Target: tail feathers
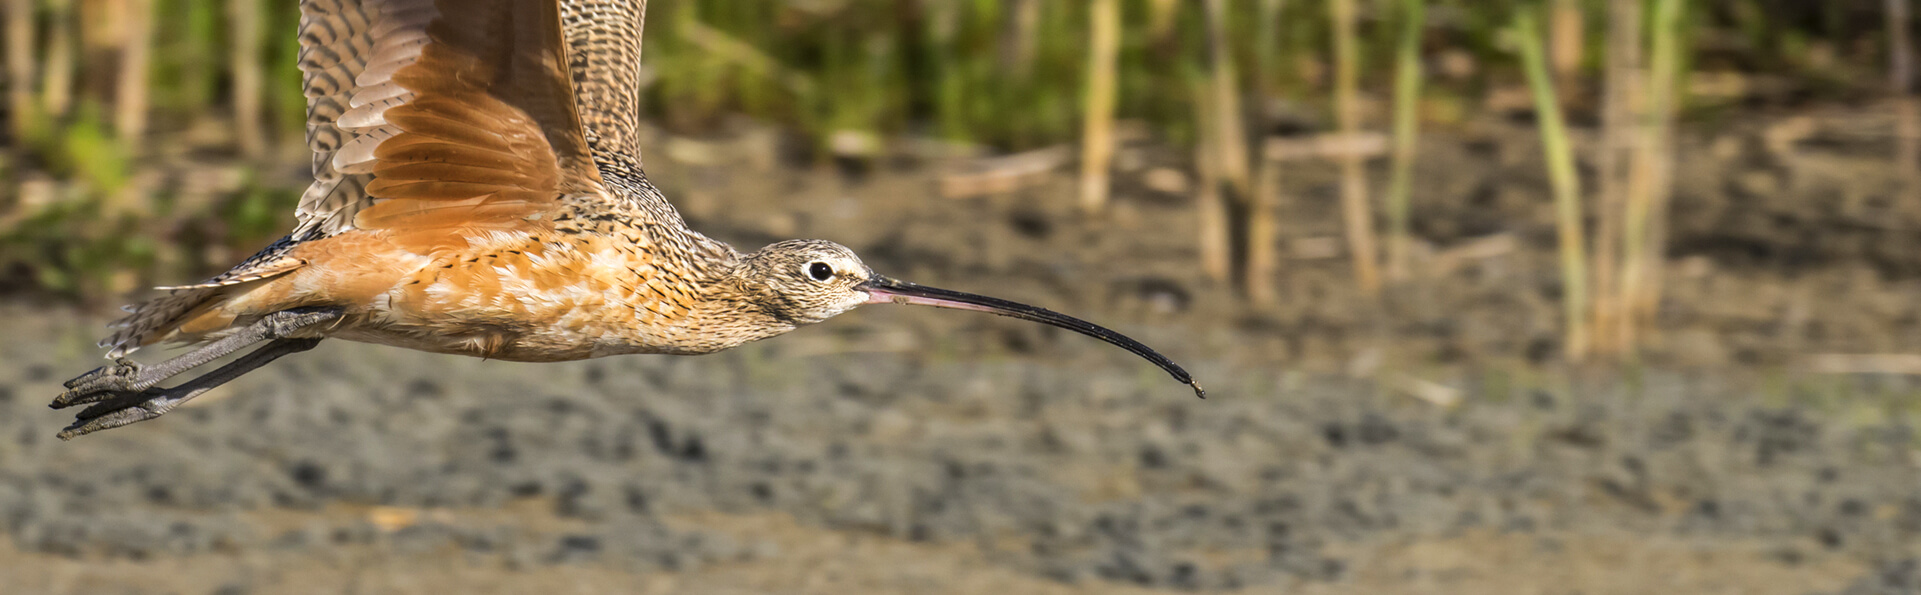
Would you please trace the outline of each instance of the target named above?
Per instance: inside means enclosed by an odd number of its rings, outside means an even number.
[[[221,287],[204,287],[199,288],[171,290],[168,294],[125,308],[130,314],[109,325],[114,331],[99,343],[99,347],[108,348],[107,358],[119,358],[131,353],[146,345],[161,341],[195,310],[208,303],[221,292]]]
[[[304,261],[286,255],[300,240],[287,235],[221,275],[197,284],[156,288],[168,293],[142,303],[123,307],[129,314],[108,326],[114,329],[110,336],[100,342],[98,346],[109,349],[107,358],[120,358],[144,346],[165,340],[204,307],[237,286],[286,274],[305,265]]]

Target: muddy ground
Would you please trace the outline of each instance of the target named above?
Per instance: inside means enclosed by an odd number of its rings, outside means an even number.
[[[1211,390],[1206,402],[1126,353],[1073,334],[969,313],[874,306],[772,341],[699,358],[640,356],[544,365],[489,362],[338,342],[272,365],[159,420],[67,442],[52,439],[70,416],[44,408],[62,380],[95,366],[102,314],[20,297],[0,310],[0,573],[8,593],[594,593],[1136,593],[1167,590],[1324,593],[1921,593],[1921,380],[1901,375],[1816,373],[1820,353],[1921,353],[1921,212],[1867,109],[1857,107],[1701,127],[1685,140],[1673,228],[1674,260],[1660,333],[1639,367],[1578,369],[1560,364],[1551,212],[1530,128],[1498,120],[1469,124],[1427,140],[1417,213],[1419,273],[1379,309],[1355,298],[1338,252],[1334,179],[1324,166],[1289,167],[1279,305],[1251,308],[1197,272],[1192,204],[1140,182],[1148,170],[1181,161],[1151,144],[1124,150],[1115,213],[1094,223],[1071,217],[1073,180],[1062,174],[1017,193],[968,200],[937,197],[938,166],[904,159],[844,169],[784,167],[776,150],[722,137],[701,142],[749,157],[704,165],[650,156],[650,169],[698,227],[747,247],[793,235],[843,241],[887,275],[1045,305],[1114,325],[1186,364]]]

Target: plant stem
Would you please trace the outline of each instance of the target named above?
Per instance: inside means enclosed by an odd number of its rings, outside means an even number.
[[[1243,288],[1249,301],[1259,306],[1270,305],[1275,301],[1275,277],[1280,261],[1276,241],[1278,235],[1277,212],[1280,195],[1280,164],[1274,160],[1256,157],[1255,184],[1248,201],[1245,245],[1244,249]],[[1278,32],[1284,0],[1258,0],[1254,78],[1257,95],[1264,102],[1275,95],[1274,72],[1283,46]],[[1271,130],[1264,116],[1257,116],[1259,130]],[[1264,114],[1267,110],[1257,109],[1255,114]]]
[[[1672,193],[1674,157],[1674,124],[1682,96],[1683,68],[1681,19],[1685,0],[1656,0],[1649,70],[1649,139],[1642,147],[1648,158],[1646,225],[1640,277],[1643,284],[1631,305],[1636,325],[1651,329],[1662,292],[1664,259],[1668,224],[1667,212]]]
[[[67,116],[71,108],[75,59],[75,39],[72,0],[54,0],[47,3],[49,11],[48,38],[46,45],[46,56],[42,63],[41,116],[50,120],[62,119]]]
[[[1083,124],[1082,161],[1080,196],[1080,209],[1089,215],[1105,210],[1110,189],[1109,170],[1114,150],[1113,123],[1115,114],[1120,20],[1118,0],[1094,0],[1091,18],[1091,50],[1089,54],[1089,78]]]
[[[1891,91],[1896,95],[1897,139],[1896,164],[1908,178],[1911,185],[1916,181],[1916,167],[1921,167],[1921,104],[1913,96],[1913,50],[1910,37],[1911,17],[1910,0],[1885,0],[1889,41],[1889,80]]]
[[[232,70],[232,91],[234,131],[237,146],[245,157],[259,158],[266,148],[261,128],[261,118],[263,67],[260,60],[261,22],[260,0],[228,0],[228,20],[232,37],[229,48],[229,66]]]
[[[1402,26],[1396,61],[1393,132],[1392,169],[1387,199],[1387,211],[1390,228],[1388,246],[1388,277],[1395,281],[1405,280],[1409,272],[1411,179],[1418,138],[1418,112],[1422,81],[1421,44],[1425,21],[1425,0],[1403,0]]]
[[[1363,159],[1360,155],[1346,154],[1340,159],[1342,212],[1357,285],[1362,295],[1371,298],[1379,294],[1380,282],[1374,224],[1369,203]],[[1343,136],[1351,137],[1359,132],[1359,108],[1357,99],[1358,67],[1358,53],[1355,40],[1355,13],[1354,0],[1330,0],[1329,5],[1334,34],[1335,78],[1334,107],[1339,129]]]
[[[115,132],[122,139],[136,146],[141,144],[147,127],[149,88],[149,68],[152,56],[154,0],[126,0],[124,4],[126,29],[121,40],[118,79],[115,85]]]
[[[1544,148],[1544,156],[1554,197],[1563,283],[1563,300],[1566,313],[1565,349],[1569,360],[1578,362],[1584,358],[1588,345],[1585,241],[1583,237],[1579,185],[1572,153],[1550,73],[1544,57],[1543,44],[1533,9],[1523,7],[1515,14],[1515,30],[1534,103]]]
[[[1658,297],[1656,276],[1660,265],[1661,235],[1656,229],[1669,184],[1671,163],[1670,130],[1673,108],[1673,97],[1678,70],[1677,26],[1680,6],[1680,0],[1655,0],[1650,39],[1651,48],[1645,86],[1645,106],[1638,118],[1636,149],[1629,174],[1627,199],[1625,204],[1622,285],[1616,314],[1622,327],[1622,347],[1632,350],[1641,340],[1639,332],[1651,316]]]
[[[1219,171],[1219,161],[1215,152],[1220,145],[1213,138],[1214,128],[1208,125],[1214,119],[1208,99],[1210,91],[1205,80],[1196,80],[1192,83],[1198,134],[1194,146],[1197,175],[1197,201],[1199,228],[1198,236],[1202,270],[1207,278],[1218,283],[1228,281],[1231,270],[1231,243],[1228,215],[1228,205],[1221,191],[1222,180]]]
[[[1552,8],[1549,25],[1549,38],[1550,48],[1548,57],[1553,70],[1557,87],[1571,92],[1575,87],[1585,45],[1583,18],[1579,0],[1552,0]]]
[[[1235,65],[1228,47],[1225,0],[1204,0],[1203,4],[1206,20],[1207,58],[1211,87],[1214,139],[1218,146],[1214,155],[1220,160],[1219,171],[1238,196],[1245,197],[1250,192],[1251,182],[1250,165]]]
[[[24,141],[32,136],[35,108],[32,93],[35,75],[35,21],[35,0],[5,0],[4,11],[4,24],[8,106],[11,119],[11,134],[17,149],[25,145]]]
[[[1606,63],[1601,115],[1602,139],[1596,161],[1596,173],[1598,192],[1595,269],[1594,337],[1597,350],[1617,354],[1627,348],[1626,321],[1620,318],[1622,298],[1618,285],[1625,240],[1622,228],[1627,191],[1625,169],[1633,155],[1635,98],[1639,97],[1639,71],[1642,59],[1641,38],[1642,0],[1609,0]]]

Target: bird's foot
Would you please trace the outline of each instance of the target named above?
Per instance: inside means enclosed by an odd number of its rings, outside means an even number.
[[[155,388],[137,393],[109,393],[107,397],[93,398],[95,404],[80,411],[75,422],[58,434],[58,438],[66,441],[82,435],[132,424],[158,417],[172,410],[192,396],[179,388],[167,389]]]
[[[89,403],[104,401],[132,393],[143,366],[137,362],[123,358],[110,365],[100,367],[63,383],[67,390],[53,400],[49,407],[59,409]]]

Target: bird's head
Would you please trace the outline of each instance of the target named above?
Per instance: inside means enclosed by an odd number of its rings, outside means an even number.
[[[1192,388],[1204,399],[1204,391],[1184,369],[1145,345],[1109,329],[1079,319],[1045,309],[991,297],[918,285],[877,275],[850,249],[833,242],[817,240],[789,240],[769,245],[744,257],[742,277],[765,290],[758,292],[755,300],[778,318],[797,324],[815,324],[864,304],[893,303],[979,311],[1047,324],[1101,339],[1149,360]]]
[[[867,302],[867,295],[859,287],[875,275],[852,250],[836,243],[819,240],[788,240],[769,245],[746,256],[743,261],[745,277],[766,288],[760,298],[777,317],[799,324],[818,323]]]

